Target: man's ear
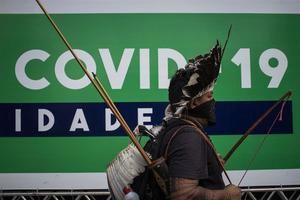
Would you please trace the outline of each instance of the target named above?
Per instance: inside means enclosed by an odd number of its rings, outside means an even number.
[[[195,99],[192,99],[187,105],[188,110],[189,109],[192,109],[196,107],[195,103]]]

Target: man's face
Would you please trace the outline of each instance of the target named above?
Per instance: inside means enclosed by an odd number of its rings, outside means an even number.
[[[210,91],[201,96],[197,98],[193,99],[190,105],[190,109],[192,109],[198,106],[200,106],[200,105],[213,99],[213,93],[214,92]]]
[[[193,99],[190,104],[188,108],[188,115],[201,119],[202,123],[202,125],[208,125],[210,126],[215,124],[216,123],[215,106],[215,102],[213,96],[213,92],[211,91],[206,93],[200,97]]]

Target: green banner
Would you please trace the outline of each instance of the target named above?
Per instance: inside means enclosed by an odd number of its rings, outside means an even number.
[[[52,14],[54,19],[83,62],[88,66],[88,70],[96,72],[114,102],[167,102],[167,92],[168,82],[173,73],[189,59],[209,51],[218,40],[224,45],[230,25],[232,25],[232,31],[222,63],[221,73],[214,91],[215,99],[223,102],[240,101],[275,101],[288,90],[292,90],[292,110],[293,130],[292,134],[279,133],[268,137],[251,168],[256,169],[291,169],[300,167],[298,156],[299,134],[300,129],[299,122],[299,63],[298,51],[300,47],[300,14],[295,14]],[[36,14],[0,14],[0,23],[2,27],[0,33],[1,48],[0,79],[0,104],[55,103],[95,103],[103,101],[89,82],[44,15]],[[129,138],[120,136],[92,137],[19,137],[0,137],[0,153],[1,159],[0,172],[103,172],[115,155],[128,144]],[[250,136],[230,160],[226,168],[240,170],[246,168],[257,147],[263,139],[264,134]],[[219,153],[225,155],[241,135],[225,135],[211,136]],[[11,118],[11,126],[15,126],[17,118]],[[126,118],[130,118],[130,113],[122,113]],[[235,115],[231,117],[233,122],[230,126],[234,126]],[[2,118],[7,118],[6,113],[1,113]],[[252,112],[243,114],[250,116]]]

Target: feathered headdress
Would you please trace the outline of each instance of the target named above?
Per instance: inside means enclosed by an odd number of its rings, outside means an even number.
[[[200,55],[193,59],[190,59],[188,63],[184,68],[177,70],[177,71],[171,80],[169,88],[169,101],[171,105],[172,112],[178,114],[182,111],[185,106],[193,99],[201,96],[209,91],[212,91],[218,76],[223,55],[230,35],[231,26],[228,33],[228,36],[223,49],[221,47],[218,41],[214,47],[210,51],[210,52],[204,55]]]

